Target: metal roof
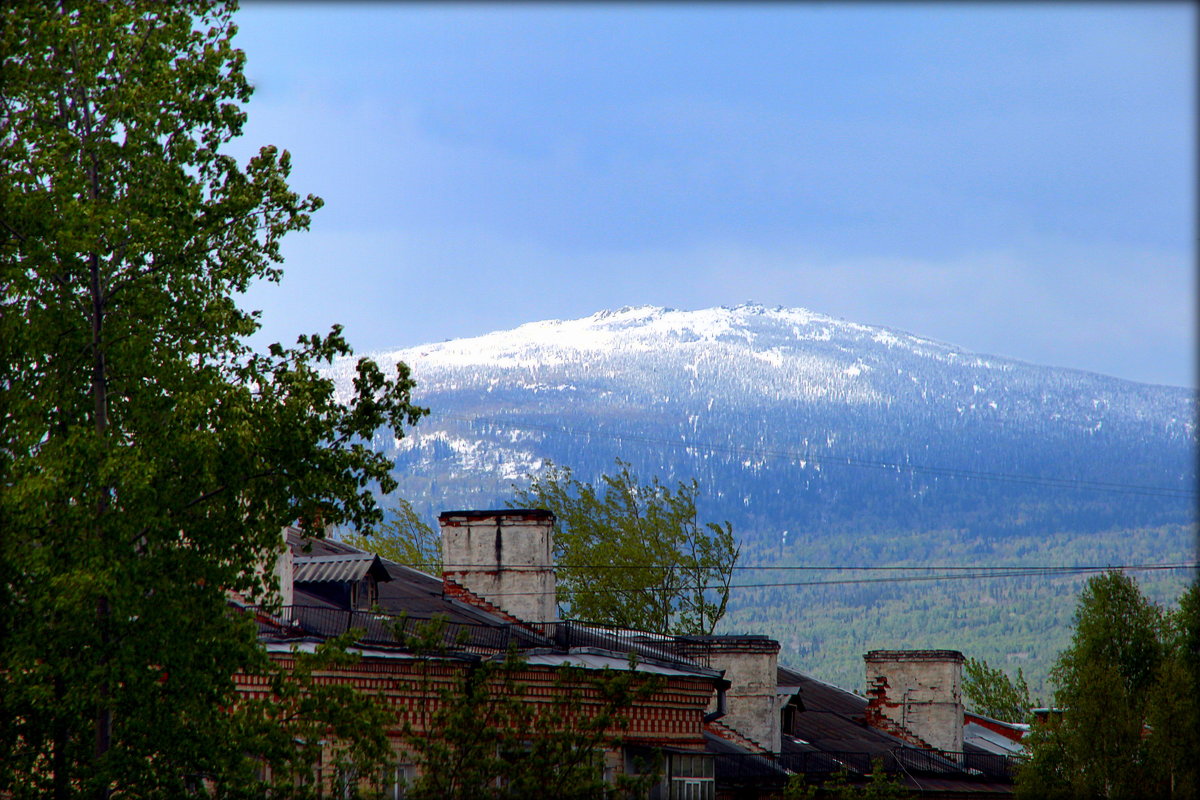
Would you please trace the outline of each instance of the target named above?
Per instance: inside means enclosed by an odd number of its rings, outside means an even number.
[[[378,581],[390,581],[391,577],[383,566],[377,555],[366,553],[348,553],[332,555],[310,556],[295,556],[293,560],[294,572],[294,582],[299,583],[346,582],[357,582],[372,573]]]
[[[386,614],[401,614],[419,621],[441,616],[449,622],[480,626],[510,627],[507,620],[469,604],[445,596],[442,579],[390,561],[379,559],[386,578],[381,577],[378,587],[378,605]],[[289,531],[288,542],[294,554],[293,563],[295,568],[307,560],[331,556],[354,556],[369,559],[378,557],[336,540],[304,537],[300,531]],[[296,576],[295,605],[340,607],[321,596],[307,591]]]
[[[974,722],[968,721],[964,727],[964,744],[971,744],[986,752],[1001,755],[1025,755],[1026,749],[1023,744]]]
[[[585,647],[572,648],[566,653],[536,650],[523,656],[528,663],[535,665],[558,666],[568,665],[593,670],[628,670],[672,676],[719,678],[720,672],[695,665],[677,663],[673,666],[642,660],[638,660],[631,664],[630,658],[611,651]]]
[[[867,699],[794,670],[778,667],[778,683],[781,690],[798,687],[802,708],[791,720],[792,728],[781,737],[782,758],[811,766],[825,756],[837,761],[854,761],[854,771],[864,774],[870,770],[870,759],[880,758],[901,772],[905,783],[927,795],[972,796],[1012,796],[1012,782],[997,776],[1011,765],[1003,755],[992,755],[979,748],[979,756],[973,755],[973,745],[965,744],[967,764],[960,764],[932,751],[923,750],[866,723]]]

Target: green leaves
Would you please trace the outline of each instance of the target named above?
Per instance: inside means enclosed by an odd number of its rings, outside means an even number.
[[[243,165],[219,149],[241,133],[250,88],[243,74],[244,55],[231,43],[233,5],[204,0],[173,2],[49,3],[20,0],[3,5],[0,44],[4,84],[0,107],[0,373],[0,519],[0,600],[6,612],[0,626],[0,753],[0,794],[179,796],[201,775],[228,794],[245,779],[255,743],[232,714],[235,672],[263,668],[252,630],[227,614],[227,591],[262,591],[259,568],[280,550],[280,528],[300,518],[370,528],[382,517],[371,491],[391,489],[390,464],[360,445],[382,425],[399,432],[426,412],[411,403],[412,380],[405,367],[389,377],[369,360],[359,361],[355,394],[340,401],[318,367],[352,352],[338,329],[255,355],[244,342],[258,324],[235,300],[253,281],[279,279],[282,236],[306,228],[321,199],[292,191],[288,151],[269,145]]]
[[[556,516],[555,547],[558,602],[575,618],[615,626],[670,634],[710,634],[727,606],[729,582],[739,553],[729,523],[699,523],[695,506],[698,483],[680,483],[673,490],[655,478],[643,485],[626,462],[617,461],[618,473],[602,477],[600,488],[576,480],[568,468],[552,465],[525,490],[518,489],[510,506],[548,509]]]
[[[1030,797],[1196,797],[1200,790],[1200,769],[1194,755],[1200,751],[1200,705],[1195,697],[1200,671],[1193,644],[1199,630],[1194,612],[1200,591],[1194,583],[1182,597],[1179,611],[1168,612],[1146,599],[1135,582],[1123,573],[1111,572],[1090,579],[1079,599],[1071,645],[1060,656],[1051,676],[1057,687],[1055,703],[1063,712],[1034,727],[1030,737],[1031,762],[1019,773],[1018,794]]]
[[[532,667],[515,652],[476,661],[438,659],[446,653],[435,644],[444,640],[444,625],[433,619],[407,641],[410,648],[423,658],[416,662],[417,678],[409,690],[421,699],[404,719],[403,744],[421,773],[404,796],[421,800],[546,797],[562,800],[609,796],[642,796],[655,781],[656,775],[621,776],[607,783],[602,765],[604,750],[618,749],[630,723],[630,710],[664,688],[663,677],[630,670],[590,671],[570,666]]]
[[[990,667],[985,661],[968,658],[964,666],[962,691],[974,712],[999,720],[1014,723],[1026,723],[1034,705],[1030,698],[1029,689],[1021,669],[1018,669],[1016,680],[1012,679],[1002,670]]]
[[[398,498],[393,518],[384,524],[373,538],[353,533],[344,540],[356,547],[375,553],[382,557],[430,574],[439,575],[442,571],[441,534],[422,520],[409,501]]]
[[[270,696],[241,703],[233,717],[243,735],[243,746],[256,756],[265,776],[265,782],[247,781],[243,797],[260,799],[267,791],[272,797],[321,798],[327,791],[313,765],[325,765],[340,775],[373,776],[391,766],[394,758],[387,733],[396,718],[380,698],[360,693],[345,682],[322,679],[325,675],[353,666],[360,657],[347,651],[356,630],[335,639],[324,642],[311,653],[294,648],[285,663],[264,663],[259,673],[269,681]]]

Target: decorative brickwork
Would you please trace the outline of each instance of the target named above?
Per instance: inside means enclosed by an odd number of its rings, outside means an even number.
[[[453,685],[459,673],[467,665],[457,661],[429,659],[385,659],[366,656],[353,666],[319,673],[313,677],[317,683],[342,683],[379,698],[396,712],[396,724],[387,733],[397,741],[406,720],[418,734],[424,729],[425,721],[440,708],[442,693]],[[661,688],[626,712],[630,722],[625,738],[629,743],[646,745],[703,746],[703,717],[712,689],[712,681],[704,678],[669,677]],[[511,677],[521,687],[525,702],[547,706],[557,701],[562,690],[556,683],[556,672],[553,668],[530,666]],[[603,702],[596,687],[586,685],[575,687],[577,695],[571,718],[585,719],[598,712]],[[263,676],[239,674],[234,678],[239,691],[248,698],[264,698],[269,690],[269,679]],[[292,665],[293,659],[286,655],[272,654],[273,659],[286,668]]]

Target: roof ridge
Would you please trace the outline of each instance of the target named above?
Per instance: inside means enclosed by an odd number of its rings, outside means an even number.
[[[304,561],[309,562],[318,561],[341,560],[372,560],[381,558],[378,555],[367,552],[359,553],[339,553],[320,555],[305,555],[293,556],[293,561]]]

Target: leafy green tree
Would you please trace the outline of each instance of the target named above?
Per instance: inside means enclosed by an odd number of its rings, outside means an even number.
[[[422,520],[409,501],[398,499],[393,518],[388,520],[372,535],[350,534],[344,538],[349,544],[400,564],[406,565],[421,571],[437,575],[442,572],[441,534]]]
[[[729,523],[699,523],[696,507],[697,482],[679,483],[674,490],[656,478],[643,484],[626,463],[618,460],[616,474],[602,476],[599,487],[577,480],[569,469],[551,464],[543,474],[533,478],[528,489],[517,489],[511,507],[539,507],[554,512],[558,602],[574,617],[588,621],[667,634],[710,634],[726,610],[733,569],[739,554]]]
[[[1011,679],[1003,670],[990,667],[985,661],[968,658],[965,664],[962,688],[971,709],[977,713],[999,720],[1013,723],[1026,722],[1033,704],[1022,670],[1018,668],[1016,680]]]
[[[1200,641],[1196,620],[1197,590],[1194,585],[1183,597],[1179,611],[1169,614],[1143,596],[1133,579],[1114,571],[1090,579],[1081,595],[1075,617],[1075,630],[1069,647],[1060,656],[1051,674],[1056,687],[1055,702],[1062,712],[1033,727],[1029,740],[1032,760],[1018,775],[1018,793],[1028,797],[1196,797],[1197,788],[1197,678],[1195,642]]]
[[[570,666],[556,668],[549,701],[540,701],[528,694],[528,663],[516,652],[470,662],[445,660],[444,629],[436,620],[405,640],[421,656],[418,695],[430,700],[417,705],[418,719],[406,718],[403,725],[404,741],[420,774],[407,788],[406,797],[422,800],[466,800],[470,798],[547,798],[551,800],[587,799],[607,796],[614,791],[641,794],[658,778],[652,773],[606,780],[602,760],[605,749],[618,749],[630,723],[629,710],[662,688],[662,677],[629,670],[607,670],[595,674]],[[448,662],[454,674],[448,684],[438,689],[433,678],[443,676]]]
[[[327,788],[313,767],[320,763],[348,780],[362,795],[385,790],[389,787],[377,779],[383,766],[390,766],[394,758],[386,730],[395,723],[395,715],[376,698],[359,692],[345,682],[320,680],[320,672],[353,666],[360,658],[346,649],[362,631],[352,631],[320,644],[312,654],[293,648],[288,665],[264,659],[256,672],[268,678],[268,696],[242,701],[235,711],[235,722],[245,734],[240,744],[256,757],[248,763],[256,775],[238,791],[227,785],[220,787],[222,797],[244,796],[248,800],[260,800],[267,791],[271,796],[310,800],[325,796]]]
[[[813,781],[803,774],[791,774],[783,792],[783,800],[899,800],[910,793],[895,774],[889,774],[884,769],[882,759],[872,759],[872,771],[865,782],[854,782],[850,780],[850,773],[845,768],[834,773],[829,779],[822,781]]]
[[[1153,690],[1150,695],[1147,719],[1150,732],[1149,753],[1152,771],[1160,782],[1167,796],[1178,798],[1200,798],[1200,672],[1200,583],[1193,582],[1182,596],[1177,610],[1167,615],[1164,631],[1165,655]]]
[[[260,597],[269,592],[269,573],[256,568],[280,551],[280,527],[298,518],[368,528],[381,519],[371,489],[393,490],[389,463],[360,444],[384,424],[398,432],[424,412],[410,402],[411,380],[405,367],[389,378],[370,360],[359,360],[353,398],[342,404],[318,366],[351,351],[338,329],[254,354],[244,342],[258,327],[255,314],[240,309],[235,300],[255,279],[279,280],[282,236],[307,227],[321,200],[290,190],[288,152],[266,147],[242,166],[221,149],[242,131],[250,89],[243,74],[244,54],[233,46],[232,7],[210,0],[91,2],[15,0],[0,8],[0,288],[0,520],[0,794],[15,797],[173,797],[195,788],[198,778],[232,796],[245,781],[256,741],[235,713],[234,673],[261,668],[263,655],[251,628],[227,607],[227,590]]]

